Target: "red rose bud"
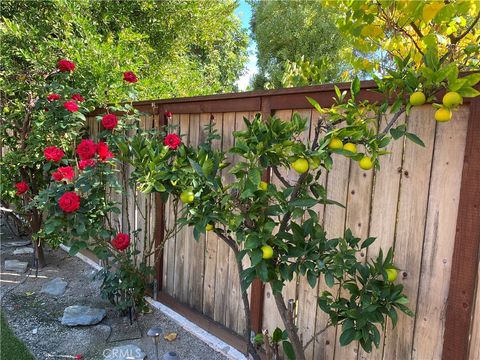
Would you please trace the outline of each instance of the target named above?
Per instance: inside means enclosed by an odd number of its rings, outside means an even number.
[[[76,193],[72,191],[73,192],[67,192],[62,195],[59,200],[58,203],[60,207],[64,212],[69,213],[70,213],[74,212],[79,209],[80,205],[80,197]]]
[[[113,157],[113,154],[109,150],[108,144],[104,142],[99,142],[97,146],[97,154],[98,154],[101,161],[105,161],[108,159]]]
[[[75,65],[74,63],[70,61],[65,59],[62,59],[58,61],[57,66],[60,72],[70,72],[74,71],[75,67]]]
[[[165,112],[165,117],[170,118],[172,118],[173,114],[172,112],[168,111],[169,112]]]
[[[23,182],[16,183],[15,186],[17,189],[16,195],[21,195],[28,191],[29,189],[29,187],[27,183],[22,181]]]
[[[88,167],[94,167],[96,164],[95,160],[91,159],[87,159],[85,160],[80,160],[78,164],[78,165],[79,170],[84,170]]]
[[[62,159],[65,154],[64,153],[61,149],[55,146],[51,146],[44,149],[44,156],[47,161],[51,161],[58,162]]]
[[[101,123],[104,128],[110,130],[114,129],[117,125],[118,124],[118,120],[116,116],[113,114],[107,114],[102,117]]]
[[[114,248],[120,251],[122,251],[126,249],[129,245],[130,243],[130,239],[128,234],[122,233],[118,233],[115,238],[112,239],[111,243]]]
[[[74,355],[74,359],[79,360],[83,359],[83,355],[79,354],[75,354],[77,355]]]
[[[74,101],[67,101],[63,104],[65,109],[71,112],[77,112],[79,108],[76,102]]]
[[[135,74],[131,71],[128,71],[123,73],[123,80],[130,83],[135,83],[139,80],[138,79]]]
[[[92,158],[96,155],[97,146],[92,140],[88,139],[83,139],[77,147],[76,151],[81,160],[87,160]]]
[[[57,181],[61,181],[65,179],[71,181],[73,180],[75,174],[74,171],[73,167],[69,166],[65,166],[67,167],[60,167],[53,173],[52,174],[52,178]]]
[[[47,95],[47,100],[50,102],[57,100],[58,100],[62,97],[58,94],[54,93]]]
[[[164,145],[168,146],[170,149],[175,150],[178,148],[181,143],[181,141],[180,137],[176,134],[169,134],[165,137],[164,141]]]
[[[82,102],[86,100],[79,94],[77,92],[75,95],[74,93],[71,97],[71,99],[76,101],[78,102]]]

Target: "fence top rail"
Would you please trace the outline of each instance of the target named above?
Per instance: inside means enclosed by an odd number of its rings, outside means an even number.
[[[312,97],[323,107],[329,107],[334,103],[335,85],[342,91],[350,89],[350,82],[334,84],[327,84],[283,89],[267,90],[220,94],[167,99],[147,100],[133,102],[133,106],[140,111],[151,114],[160,114],[166,111],[170,111],[174,113],[207,113],[260,111],[266,113],[277,110],[313,108],[305,97]],[[384,96],[374,91],[377,87],[375,82],[371,80],[361,81],[361,90],[357,100],[382,101]],[[97,109],[88,115],[93,116],[104,113],[105,109]],[[463,103],[468,103],[472,100],[466,97]],[[480,88],[479,84],[474,88]]]

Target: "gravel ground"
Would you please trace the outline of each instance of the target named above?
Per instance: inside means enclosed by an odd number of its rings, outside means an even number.
[[[2,311],[15,334],[24,342],[37,359],[56,359],[48,355],[69,355],[82,354],[85,359],[103,360],[113,347],[130,344],[139,346],[147,355],[147,359],[155,359],[154,347],[151,339],[145,335],[151,326],[159,326],[163,331],[159,345],[160,359],[168,351],[175,351],[182,360],[189,359],[207,360],[226,359],[223,355],[215,351],[196,337],[186,331],[163,314],[157,311],[147,314],[140,315],[137,322],[131,326],[126,318],[120,316],[110,304],[100,297],[99,281],[92,279],[96,271],[76,257],[71,257],[62,250],[54,250],[46,249],[47,266],[40,270],[36,278],[34,269],[30,269],[24,274],[3,270],[5,259],[15,259],[28,262],[32,266],[32,255],[13,255],[14,247],[9,247],[9,242],[19,239],[2,234],[1,239],[1,268],[0,291]],[[108,312],[106,317],[99,325],[70,327],[64,326],[59,322],[65,308],[71,305],[85,305],[104,308]],[[58,276],[68,282],[66,292],[58,298],[52,297],[40,292],[42,284]],[[170,342],[164,340],[162,336],[172,332],[177,333],[177,340]],[[142,335],[140,339],[133,339]]]

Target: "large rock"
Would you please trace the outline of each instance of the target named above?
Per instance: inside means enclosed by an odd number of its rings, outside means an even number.
[[[85,325],[94,325],[100,322],[106,315],[105,309],[93,308],[86,306],[77,305],[73,305],[66,308],[63,315],[61,322],[64,325],[70,326]]]
[[[27,262],[23,262],[16,260],[5,260],[5,264],[4,269],[8,271],[15,271],[13,272],[23,273],[27,270],[28,264]]]
[[[34,253],[34,249],[31,247],[21,247],[19,248],[14,250],[13,254],[16,255],[32,254]]]
[[[139,347],[135,345],[130,344],[116,347],[115,348],[107,349],[103,352],[104,356],[104,360],[141,360],[145,359],[146,355]]]
[[[41,292],[53,296],[59,296],[63,295],[66,289],[68,283],[60,278],[57,277],[50,281],[46,283],[42,286]]]

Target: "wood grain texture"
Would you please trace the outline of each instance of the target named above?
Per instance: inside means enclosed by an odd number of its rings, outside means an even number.
[[[424,142],[427,147],[424,148],[410,141],[406,141],[405,147],[399,198],[396,230],[395,235],[395,254],[394,263],[400,270],[397,282],[403,284],[405,288],[404,292],[408,295],[409,301],[408,305],[412,311],[416,310],[422,247],[424,235],[425,220],[427,209],[427,203],[436,124],[434,120],[432,111],[429,105],[418,109],[413,109],[408,121],[407,130],[418,135]],[[388,328],[384,348],[384,359],[410,359],[413,342],[414,319],[403,314],[399,314],[399,322],[394,330]]]
[[[217,267],[217,250],[218,242],[221,241],[213,232],[209,232],[206,234],[205,257],[205,270],[203,290],[203,313],[212,319],[214,318],[215,296],[216,269]],[[220,135],[222,134],[223,120],[223,113],[213,113],[214,120],[212,122],[214,128]],[[210,114],[206,113],[200,115],[202,124],[208,120],[210,122]],[[216,140],[212,144],[213,148],[220,149],[222,148],[221,140]]]
[[[466,136],[468,113],[467,107],[461,107],[455,113],[455,119],[446,124],[438,124],[437,129],[430,187],[420,279],[419,294],[417,304],[414,338],[413,359],[424,359],[428,357],[436,359],[441,358],[446,308],[456,227]]]
[[[469,359],[480,359],[480,288],[479,284],[480,278],[477,273],[477,281],[475,281],[475,267],[480,271],[479,265],[480,241],[480,126],[480,100],[477,96],[471,104],[469,110],[468,124],[465,155],[463,163],[462,178],[459,209],[457,218],[454,250],[452,260],[452,271],[450,279],[450,284],[446,317],[446,325],[442,358],[447,359],[466,357],[469,336],[467,331],[471,329]],[[477,300],[473,314],[475,291],[475,282]]]
[[[398,200],[402,170],[402,161],[404,146],[404,138],[392,142],[385,149],[391,153],[381,157],[381,169],[375,172],[374,179],[374,187],[372,197],[372,201],[369,230],[369,236],[376,237],[375,241],[368,249],[366,256],[367,261],[377,257],[381,248],[385,252],[389,248],[394,246],[395,231],[395,227],[398,205]],[[372,353],[366,353],[359,345],[358,359],[364,360],[368,359],[375,360],[379,360],[383,359],[384,338],[385,332],[384,332],[378,349],[374,347]],[[404,124],[405,120],[405,116],[401,116],[398,121],[398,125]],[[388,120],[383,120],[380,124],[381,129],[385,126]],[[389,331],[387,326],[387,336]]]
[[[229,295],[226,290],[228,285],[229,253],[231,249],[222,241],[218,238],[217,257],[216,262],[217,262],[215,290],[214,320],[219,322],[225,325],[226,311],[226,304],[229,300]],[[235,129],[235,113],[223,113],[223,132],[222,134],[223,142],[222,146],[224,151],[231,148],[233,145],[233,138],[232,134]],[[232,182],[233,178],[232,175],[227,172],[230,166],[222,171],[222,179],[224,183]],[[232,157],[229,157],[231,162]]]

